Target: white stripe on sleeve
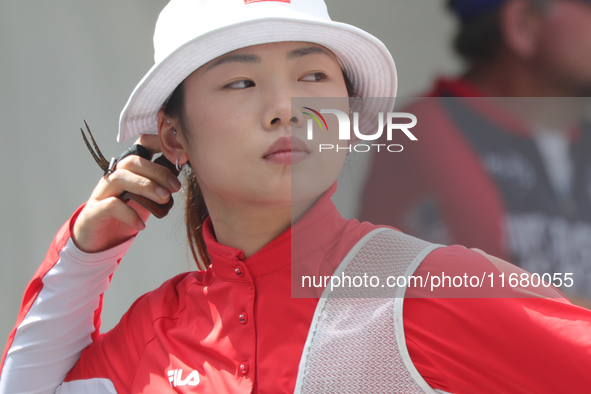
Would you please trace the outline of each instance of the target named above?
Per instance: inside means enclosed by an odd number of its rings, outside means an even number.
[[[118,261],[122,258],[132,242],[133,238],[114,248],[100,253],[88,254],[78,250],[70,238],[59,254],[59,260],[54,266],[42,279],[43,287],[15,334],[13,342],[8,352],[0,378],[0,394],[32,393],[54,393],[57,386],[61,384],[69,371],[76,363],[82,350],[92,343],[91,334],[95,331],[94,314],[99,306],[100,297],[108,287],[110,282],[109,278],[118,267]]]
[[[80,380],[64,383],[56,390],[56,394],[117,394],[117,393],[113,384],[110,380],[102,378],[94,378],[96,379]]]

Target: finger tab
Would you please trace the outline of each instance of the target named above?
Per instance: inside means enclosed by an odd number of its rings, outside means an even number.
[[[123,201],[132,200],[138,203],[147,209],[156,217],[160,219],[166,216],[172,207],[174,203],[172,196],[171,195],[168,202],[164,204],[159,204],[147,198],[128,192],[124,192],[119,198]]]

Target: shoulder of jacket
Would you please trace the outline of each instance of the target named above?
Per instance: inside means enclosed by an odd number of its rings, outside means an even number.
[[[205,271],[192,271],[179,274],[163,283],[160,287],[145,294],[136,300],[130,309],[138,313],[147,313],[152,321],[162,318],[176,318],[184,310],[186,303],[186,294],[189,289],[194,286],[203,286],[208,284],[211,279],[211,270]]]

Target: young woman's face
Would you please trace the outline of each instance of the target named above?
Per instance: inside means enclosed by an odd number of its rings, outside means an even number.
[[[342,150],[338,153],[318,152],[318,143],[338,143],[336,134],[316,133],[314,144],[306,138],[306,121],[301,108],[292,106],[292,97],[347,97],[347,91],[340,66],[333,54],[319,45],[301,42],[284,42],[252,46],[237,50],[213,60],[192,73],[184,82],[186,138],[183,144],[208,206],[215,200],[228,204],[244,206],[263,204],[281,207],[313,201],[334,183],[344,163],[346,151]]]

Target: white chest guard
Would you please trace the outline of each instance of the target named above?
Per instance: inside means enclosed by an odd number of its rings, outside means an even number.
[[[403,304],[406,287],[393,288],[390,298],[362,298],[370,296],[371,289],[364,292],[364,287],[338,287],[332,291],[327,287],[318,303],[300,363],[295,393],[402,393],[406,394],[423,393],[436,393],[419,374],[411,360],[406,346],[403,322]],[[429,253],[440,247],[396,231],[382,228],[373,231],[360,240],[348,254],[333,275],[360,276],[367,274],[385,278],[389,276],[410,276]]]

